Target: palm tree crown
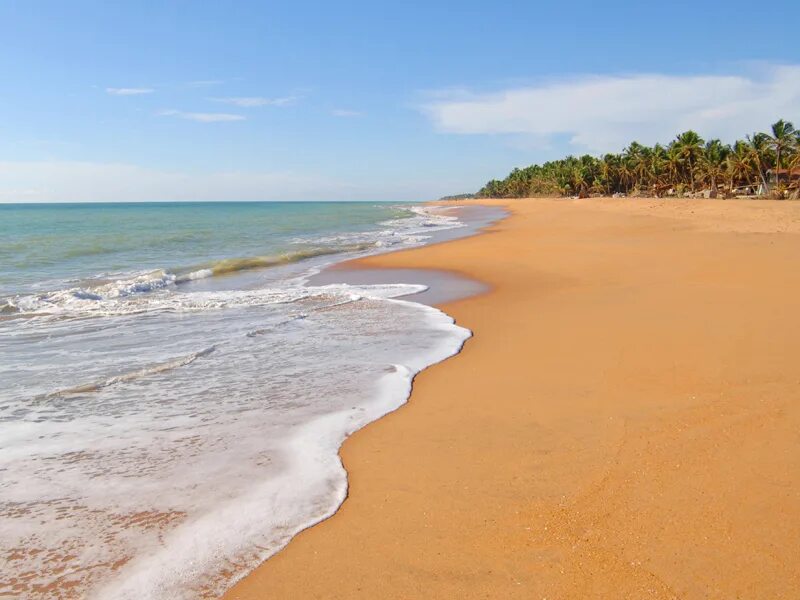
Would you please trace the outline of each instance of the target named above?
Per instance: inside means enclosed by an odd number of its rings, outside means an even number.
[[[797,132],[792,123],[781,119],[771,126],[772,135],[767,135],[767,144],[776,154],[775,166],[776,170],[782,168],[782,155],[785,157],[787,153],[797,144]]]

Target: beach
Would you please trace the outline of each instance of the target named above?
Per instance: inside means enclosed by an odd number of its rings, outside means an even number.
[[[418,374],[408,404],[348,437],[340,452],[349,480],[348,498],[334,516],[296,536],[288,546],[227,592],[226,600],[305,598],[796,598],[800,587],[800,317],[800,203],[773,201],[599,199],[571,200],[482,200],[510,211],[510,216],[477,236],[363,259],[359,266],[384,269],[438,269],[483,282],[488,291],[439,306],[474,334],[459,354]]]
[[[354,202],[286,203],[192,203],[40,204],[0,206],[0,257],[14,257],[0,264],[0,596],[32,600],[86,598],[195,600],[216,597],[286,544],[297,533],[333,514],[345,498],[348,479],[336,452],[350,433],[404,404],[415,373],[458,352],[471,333],[429,304],[453,296],[432,296],[416,279],[418,271],[378,281],[309,283],[314,276],[345,260],[467,235],[494,220],[491,209],[462,210],[463,221],[437,207]],[[466,282],[450,276],[447,287]],[[428,305],[403,298],[431,299]]]

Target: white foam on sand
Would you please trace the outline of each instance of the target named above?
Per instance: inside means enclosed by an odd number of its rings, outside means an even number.
[[[458,352],[471,333],[435,308],[399,299],[426,289],[423,285],[401,284],[308,286],[305,277],[330,262],[326,248],[359,248],[355,256],[423,243],[434,232],[462,226],[456,218],[419,207],[413,217],[380,223],[381,231],[340,233],[297,241],[306,259],[263,279],[251,278],[235,289],[218,286],[212,268],[190,268],[181,275],[162,270],[119,273],[1,300],[0,395],[0,595],[35,600],[54,597],[151,600],[213,598],[285,545],[296,533],[333,514],[347,495],[347,477],[337,452],[348,435],[405,403],[414,376],[421,370]],[[245,270],[266,260],[228,260],[221,270]],[[305,248],[312,241],[324,249]]]
[[[0,580],[0,592],[27,598],[47,598],[33,586],[72,584],[82,597],[151,599],[212,598],[286,544],[299,531],[333,514],[346,496],[347,480],[337,450],[347,435],[400,406],[407,399],[415,373],[456,353],[470,334],[437,309],[397,298],[425,288],[412,285],[329,285],[296,290],[210,293],[220,304],[185,318],[181,312],[159,310],[94,319],[65,320],[45,327],[49,336],[57,326],[60,336],[40,337],[40,323],[26,324],[15,343],[39,356],[36,344],[46,341],[52,353],[44,380],[33,369],[20,384],[4,390],[11,398],[0,410],[5,435],[0,442],[0,507],[1,551],[15,557],[3,569],[13,577]],[[27,587],[14,587],[19,573],[34,573]],[[75,382],[75,368],[82,365],[79,382]]]
[[[282,472],[257,484],[247,493],[180,527],[170,534],[155,553],[134,560],[96,594],[96,598],[143,599],[214,597],[283,547],[299,532],[333,515],[347,496],[347,474],[337,453],[341,444],[350,434],[400,407],[409,397],[414,376],[423,369],[456,354],[471,332],[455,325],[450,317],[433,308],[423,307],[429,326],[445,333],[445,337],[434,349],[410,358],[405,365],[396,365],[378,381],[374,397],[360,406],[319,417],[300,428],[284,444],[286,463]],[[209,573],[219,573],[221,569],[238,573],[235,577],[209,577]]]

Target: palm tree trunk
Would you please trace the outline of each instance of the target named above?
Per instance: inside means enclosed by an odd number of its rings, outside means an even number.
[[[761,161],[760,157],[756,157],[756,159],[758,174],[764,187],[765,194],[769,194],[770,191],[768,182],[767,182],[764,171],[762,167]]]

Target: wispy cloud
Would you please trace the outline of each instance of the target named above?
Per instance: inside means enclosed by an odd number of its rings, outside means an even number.
[[[294,104],[299,100],[299,96],[288,96],[284,97],[273,98],[261,97],[233,97],[211,98],[212,101],[233,105],[244,108],[248,108],[268,106],[284,107]]]
[[[160,116],[170,116],[183,119],[206,123],[219,122],[226,122],[241,121],[246,119],[244,115],[225,113],[211,113],[187,112],[176,110],[162,110],[157,113]]]
[[[347,118],[345,117],[355,117],[362,116],[363,113],[360,111],[348,109],[335,109],[330,112],[334,116]]]
[[[754,130],[762,130],[779,118],[800,119],[800,65],[761,65],[757,75],[701,75],[681,76],[654,74],[607,76],[587,76],[482,94],[465,91],[447,91],[438,93],[421,108],[440,132],[462,134],[522,134],[546,146],[557,137],[566,136],[570,144],[581,149],[599,152],[619,149],[631,140],[649,143],[669,141],[676,133],[690,128],[698,130],[702,135],[730,140]]]
[[[107,94],[118,96],[124,96],[141,95],[154,93],[155,90],[152,88],[123,88],[107,87],[105,90]]]

